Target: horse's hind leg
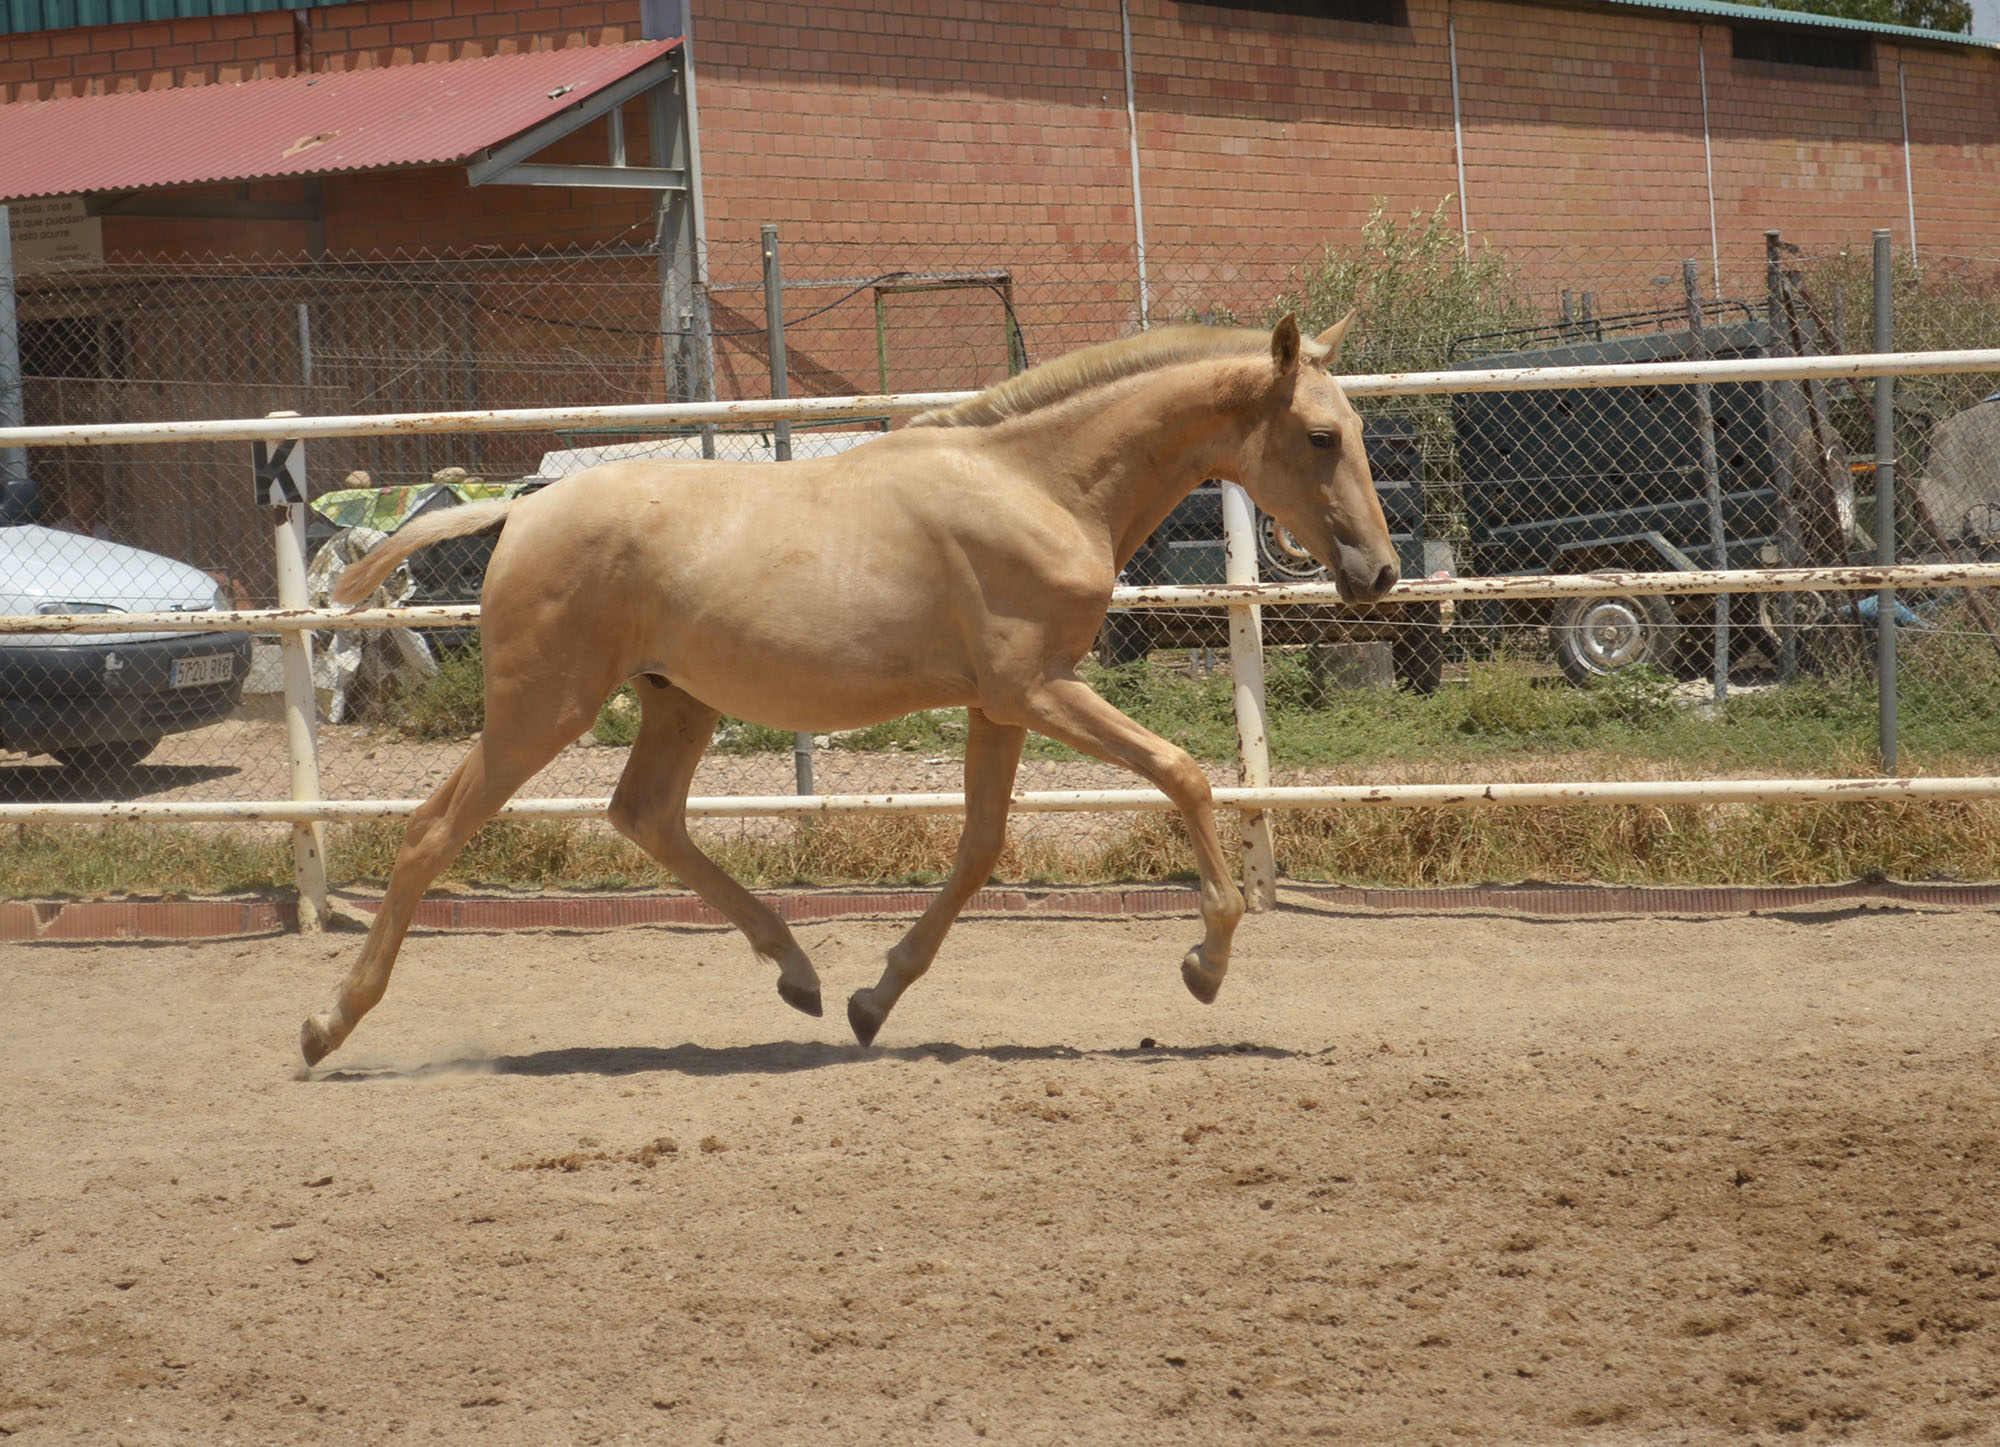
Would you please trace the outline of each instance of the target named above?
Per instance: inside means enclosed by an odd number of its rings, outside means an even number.
[[[314,1065],[339,1046],[384,994],[404,935],[424,892],[477,828],[494,814],[522,784],[579,735],[595,714],[596,704],[579,698],[551,709],[549,696],[524,689],[496,699],[489,688],[484,731],[447,781],[412,815],[383,897],[360,952],[327,1011],[308,1018],[301,1027],[300,1044],[307,1065]]]
[[[612,825],[656,858],[747,936],[756,953],[773,963],[779,971],[778,992],[787,1003],[815,1018],[822,1013],[820,981],[805,953],[780,917],[727,875],[694,844],[686,829],[686,800],[692,777],[715,727],[719,713],[676,687],[647,679],[634,687],[641,703],[641,726],[609,808]]]
[[[888,953],[886,969],[875,987],[854,992],[848,1004],[849,1023],[861,1044],[870,1044],[905,989],[928,970],[949,928],[967,902],[986,883],[1003,847],[1012,788],[1027,730],[994,723],[978,708],[968,709],[968,736],[965,768],[966,817],[952,873],[923,915]]]
[[[1181,974],[1190,993],[1203,1003],[1213,1003],[1227,969],[1234,932],[1245,908],[1241,893],[1230,876],[1216,829],[1210,784],[1192,758],[1183,750],[1132,721],[1072,675],[1040,680],[1017,705],[1026,723],[1035,730],[1103,760],[1130,768],[1158,786],[1178,808],[1187,826],[1200,876],[1205,939],[1185,956]]]

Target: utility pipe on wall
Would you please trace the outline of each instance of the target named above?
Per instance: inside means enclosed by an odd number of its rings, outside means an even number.
[[[1448,57],[1454,128],[1454,151],[1461,225],[1461,241],[1464,254],[1470,255],[1469,215],[1459,75],[1455,35],[1455,19],[1448,8],[1447,13]]]
[[[1904,64],[1899,55],[1897,68],[1905,182],[1911,264],[1914,269],[1918,264],[1917,236],[1910,135],[1908,116],[1907,89]]]
[[[1705,26],[1697,26],[1698,67],[1702,112],[1706,191],[1710,224],[1712,263],[1712,281],[1715,299],[1719,302],[1724,299],[1721,273],[1708,88],[1705,57]]]
[[[1120,9],[1126,107],[1127,111],[1138,273],[1140,327],[1143,331],[1150,326],[1150,293],[1140,165],[1140,145],[1136,112],[1133,58],[1128,0],[1121,0]]]

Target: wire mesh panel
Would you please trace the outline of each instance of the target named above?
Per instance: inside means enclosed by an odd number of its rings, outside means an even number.
[[[786,348],[793,396],[976,388],[1086,345],[1172,322],[1268,326],[1288,310],[1317,332],[1358,307],[1338,367],[1363,372],[1842,351],[1866,332],[1867,257],[1740,245],[1700,265],[1691,304],[1682,256],[1547,249],[1503,255],[1455,234],[1442,213],[1375,217],[1356,241],[1298,256],[1152,248],[1143,278],[1130,245],[979,242],[892,247],[784,237]],[[711,370],[662,343],[659,261],[651,253],[124,265],[26,283],[19,303],[28,424],[677,401],[712,385],[724,400],[770,394],[760,246],[746,239],[711,246]],[[1277,782],[1868,774],[1874,749],[1874,597],[1747,594],[1726,603],[1726,698],[1715,689],[1718,604],[1607,592],[1582,600],[1262,609]],[[1661,570],[1873,559],[1874,472],[1870,394],[1830,384],[1687,386],[1367,399],[1360,403],[1369,458],[1405,576]],[[14,798],[269,799],[288,789],[274,639],[208,636],[3,642],[0,787]],[[6,611],[231,607],[275,602],[273,517],[253,501],[247,444],[37,448],[31,488],[8,498]],[[307,443],[310,584],[321,593],[354,555],[427,511],[527,492],[614,457],[771,459],[773,430],[667,430],[392,436]],[[481,724],[478,636],[459,629],[319,637],[321,785],[331,798],[417,798],[445,780]],[[1897,392],[1902,557],[1959,561],[2000,556],[2000,408],[1992,376],[1907,381]],[[1121,708],[1194,752],[1218,783],[1237,776],[1224,609],[1111,612],[1084,674]],[[1901,596],[1905,761],[1926,772],[1987,773],[2000,755],[2000,627],[1981,593]],[[823,793],[957,789],[964,713],[947,709],[815,740],[815,786]],[[1991,266],[1939,259],[1896,277],[1897,344],[1909,349],[1989,344],[2000,312]],[[1145,873],[1184,858],[1124,820],[1017,820],[1012,868],[1027,875],[1088,854],[1091,869]],[[1218,582],[1223,577],[1220,493],[1204,484],[1129,559],[1127,582]],[[693,788],[703,794],[790,793],[793,735],[758,721],[726,720]],[[636,726],[636,704],[623,692],[524,792],[547,797],[609,794]],[[424,551],[392,578],[384,601],[475,601],[493,539],[476,536]],[[1129,787],[1130,776],[1037,739],[1021,765],[1020,788]],[[1258,569],[1266,581],[1312,581],[1322,570],[1272,518],[1258,516]],[[890,428],[887,418],[790,428],[794,457],[847,451]],[[951,825],[925,826],[911,873],[943,867]],[[792,827],[749,822],[715,828],[742,838]]]

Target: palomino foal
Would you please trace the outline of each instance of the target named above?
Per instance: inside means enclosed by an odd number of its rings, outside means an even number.
[[[381,997],[419,897],[474,830],[591,723],[614,688],[633,681],[642,725],[610,806],[611,821],[735,924],[777,972],[779,995],[806,1014],[822,1013],[819,977],[785,923],[701,853],[687,833],[684,804],[696,765],[722,713],[793,731],[850,729],[926,708],[967,707],[966,821],[952,872],[932,904],[890,951],[880,981],[851,995],[848,1020],[861,1043],[871,1042],[900,996],[929,966],[957,913],[986,879],[1001,849],[1017,762],[1029,729],[1136,772],[1164,791],[1184,816],[1199,863],[1204,936],[1181,965],[1186,988],[1205,1003],[1219,991],[1244,901],[1226,871],[1206,778],[1188,755],[1104,703],[1074,671],[1098,632],[1118,571],[1179,500],[1205,478],[1235,480],[1331,572],[1344,599],[1369,603],[1397,582],[1398,565],[1364,454],[1361,423],[1328,369],[1348,322],[1307,341],[1290,315],[1270,331],[1172,327],[1073,353],[835,457],[784,464],[618,462],[595,467],[515,502],[468,504],[408,525],[340,577],[335,599],[356,604],[416,548],[502,525],[483,591],[484,731],[455,771],[413,816],[365,943],[328,1009],[304,1021],[300,1046],[309,1065],[338,1047]]]

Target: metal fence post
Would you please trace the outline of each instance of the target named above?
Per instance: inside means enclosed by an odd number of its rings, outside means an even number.
[[[291,797],[294,801],[319,801],[320,793],[316,731],[316,701],[312,675],[311,634],[303,630],[286,630],[280,638]],[[331,924],[322,822],[294,823],[292,835],[300,933],[322,933]],[[273,507],[275,565],[278,606],[287,609],[309,608],[306,568],[305,505],[293,504]],[[268,413],[271,417],[297,416],[291,411]]]
[[[1887,375],[1876,378],[1874,397],[1875,427],[1875,483],[1877,507],[1877,563],[1893,566],[1896,551],[1894,377]],[[1895,774],[1898,754],[1897,726],[1898,706],[1897,648],[1895,589],[1886,587],[1877,594],[1878,727],[1883,774]],[[1880,228],[1873,233],[1873,292],[1874,350],[1879,354],[1889,353],[1893,344],[1891,232]]]
[[[763,271],[771,396],[774,400],[788,398],[788,364],[785,345],[781,265],[779,251],[778,229],[775,224],[765,223],[761,228]],[[808,731],[796,731],[794,737],[795,790],[798,795],[812,795],[815,791],[813,774],[813,736]],[[775,460],[782,462],[791,460],[791,431],[789,421],[774,423],[773,442]]]
[[[16,428],[24,425],[24,399],[9,210],[0,205],[0,428]],[[28,476],[26,449],[21,447],[0,447],[0,486],[25,481]]]
[[[1242,786],[1256,788],[1269,787],[1270,773],[1260,606],[1230,609],[1231,668]],[[1253,583],[1258,582],[1254,506],[1246,491],[1235,483],[1222,484],[1226,582]],[[1275,859],[1269,815],[1262,808],[1242,811],[1244,889],[1247,907],[1255,912],[1275,905]]]
[[[642,25],[652,38],[680,37],[680,70],[667,85],[657,86],[647,93],[650,165],[685,171],[686,189],[661,192],[656,210],[654,240],[658,271],[662,367],[670,400],[715,400],[714,340],[710,299],[695,61],[689,0],[642,5]],[[698,425],[703,457],[716,457],[717,427],[711,422]]]
[[[1713,559],[1711,566],[1721,571],[1729,567],[1711,389],[1705,380],[1695,386],[1700,439],[1700,450]],[[1715,599],[1713,697],[1719,705],[1727,700],[1730,659],[1730,595],[1718,594]],[[1696,262],[1691,257],[1683,261],[1683,281],[1694,361],[1707,360],[1707,347],[1703,332],[1702,308]]]
[[[1766,230],[1767,323],[1770,337],[1769,356],[1792,356],[1788,328],[1782,323],[1788,307],[1784,295],[1786,285],[1782,265],[1783,240],[1780,230]],[[1796,511],[1796,479],[1782,488],[1778,535],[1780,566],[1798,566],[1805,560]],[[1779,673],[1782,682],[1790,684],[1797,678],[1796,599],[1790,592],[1780,594],[1775,604],[1780,643]]]

